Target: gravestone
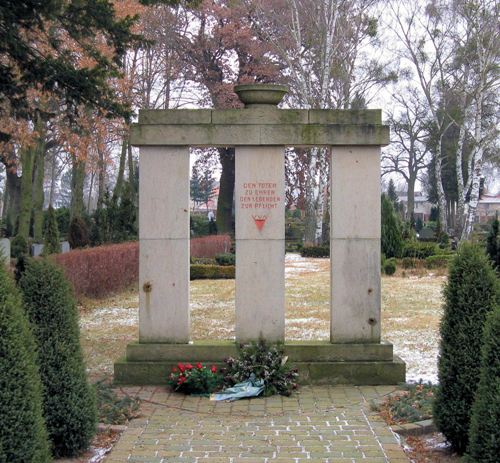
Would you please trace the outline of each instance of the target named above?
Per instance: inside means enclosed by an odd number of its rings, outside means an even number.
[[[68,241],[63,241],[59,244],[61,244],[61,253],[66,253],[70,251],[70,245]]]
[[[181,361],[222,363],[223,359],[237,354],[236,343],[254,341],[262,338],[268,342],[285,341],[285,354],[299,369],[302,381],[316,383],[394,384],[405,380],[405,364],[393,354],[392,345],[380,340],[380,147],[389,143],[389,128],[381,123],[381,110],[278,110],[277,105],[286,92],[286,87],[260,84],[238,86],[235,90],[245,105],[245,109],[155,110],[140,110],[139,122],[132,127],[131,144],[140,147],[140,184],[139,221],[140,255],[139,286],[140,291],[139,342],[128,345],[125,359],[115,363],[115,382],[125,384],[163,384],[172,366]],[[285,245],[284,198],[285,192],[284,155],[286,146],[309,147],[328,147],[331,158],[331,226],[331,331],[330,341],[286,342],[285,337],[284,267]],[[202,147],[235,146],[236,294],[235,299],[236,341],[191,341],[189,309],[189,146]]]
[[[43,252],[44,245],[43,244],[35,243],[31,245],[31,253],[32,257],[36,257],[40,256]]]
[[[1,256],[4,260],[5,265],[10,265],[11,250],[10,241],[8,238],[1,238],[0,241],[0,258]]]

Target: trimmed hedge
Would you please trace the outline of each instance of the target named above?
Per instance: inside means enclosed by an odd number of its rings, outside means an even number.
[[[231,239],[229,235],[212,235],[204,237],[190,239],[190,253],[191,257],[203,257],[214,258],[216,255],[224,253],[229,253],[231,249]]]
[[[190,266],[190,280],[205,279],[235,279],[235,266],[200,265],[194,264]]]
[[[435,243],[425,243],[414,241],[407,241],[403,243],[402,253],[401,257],[405,258],[406,257],[411,258],[424,259],[428,257],[439,253],[439,246]]]
[[[497,463],[500,453],[500,305],[489,315],[485,324],[480,378],[473,407],[469,432],[470,441],[468,451],[467,460],[471,462]]]
[[[322,258],[329,257],[330,257],[330,250],[329,246],[304,246],[301,250],[300,252],[302,257]]]
[[[471,410],[479,379],[483,328],[487,314],[496,306],[498,299],[498,280],[483,250],[469,243],[463,243],[450,263],[448,283],[444,287],[445,306],[440,328],[441,339],[438,366],[439,387],[436,395],[433,414],[436,425],[450,443],[453,450],[461,454],[467,449]]]
[[[27,264],[19,283],[22,291],[26,309],[38,347],[40,367],[40,374],[44,388],[44,414],[54,457],[70,457],[78,455],[88,447],[96,431],[97,415],[94,390],[87,382],[86,372],[81,348],[76,303],[71,293],[71,289],[62,272],[54,263],[46,259],[31,260]]]
[[[80,250],[73,250],[67,253],[54,255],[49,258],[55,262],[62,268],[66,277],[72,285],[76,296],[101,297],[121,291],[138,282],[139,258],[139,242],[131,242],[102,246]]]
[[[0,463],[46,463],[51,461],[47,433],[43,416],[42,387],[37,363],[35,342],[29,327],[27,319],[23,310],[20,296],[10,276],[7,272],[4,265],[0,265]]]

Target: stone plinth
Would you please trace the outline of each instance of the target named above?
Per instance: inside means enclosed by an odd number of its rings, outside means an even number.
[[[236,147],[235,169],[236,260],[236,338],[239,343],[263,338],[270,342],[283,341],[285,324],[284,309],[284,259],[285,249],[284,234],[285,194],[284,175],[284,147],[256,147]]]
[[[299,369],[299,381],[303,384],[358,384],[373,385],[396,384],[405,380],[405,364],[397,357],[393,355],[392,345],[388,343],[334,344],[323,341],[297,341],[285,343],[285,354],[290,362]],[[178,362],[189,362],[193,364],[199,361],[222,366],[225,358],[237,356],[237,345],[231,341],[197,341],[191,344],[155,344],[133,343],[128,345],[126,358],[115,363],[115,382],[119,384],[134,384],[138,385],[151,384],[165,384],[165,379]]]
[[[140,342],[160,342],[187,343],[189,339],[189,153],[188,147],[142,147],[140,153],[139,231],[140,245],[139,285],[140,296],[139,331]]]

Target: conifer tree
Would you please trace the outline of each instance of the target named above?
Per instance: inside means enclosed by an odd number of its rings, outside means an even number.
[[[472,411],[470,430],[470,441],[468,451],[468,461],[476,463],[496,463],[500,455],[500,305],[488,316],[484,331],[484,339],[479,383]]]
[[[43,251],[44,255],[48,255],[61,252],[61,249],[59,239],[59,233],[57,221],[56,217],[55,212],[51,204],[48,209],[47,221],[46,226],[44,238],[44,246]]]
[[[22,290],[27,313],[32,325],[39,352],[40,372],[44,389],[44,414],[54,457],[67,457],[76,456],[87,448],[96,430],[96,409],[94,391],[88,383],[80,344],[77,309],[70,287],[61,270],[53,263],[46,259],[36,260],[32,259],[27,264],[19,283]]]
[[[400,257],[403,243],[400,225],[392,204],[385,194],[383,194],[381,200],[381,242],[382,252],[387,258],[396,257]]]
[[[49,444],[43,416],[42,391],[42,385],[37,365],[35,343],[22,307],[21,298],[6,270],[4,265],[0,265],[0,463],[46,463],[50,461]]]
[[[451,444],[453,449],[462,455],[467,447],[471,410],[479,379],[483,333],[483,328],[487,314],[493,310],[499,299],[498,280],[483,250],[476,245],[465,242],[460,247],[450,264],[448,282],[445,286],[444,293],[445,300],[443,316],[440,329],[441,339],[438,365],[439,385],[434,406],[434,419],[437,426]]]
[[[493,266],[500,271],[500,236],[499,232],[500,224],[498,218],[498,212],[492,224],[489,234],[487,238],[487,245],[486,249]]]

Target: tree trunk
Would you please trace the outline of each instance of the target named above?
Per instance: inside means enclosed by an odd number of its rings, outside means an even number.
[[[442,134],[438,141],[435,156],[435,176],[436,188],[438,200],[439,211],[439,215],[441,227],[441,231],[447,233],[448,228],[447,221],[447,207],[445,194],[442,182],[442,168],[441,170],[442,162],[441,156],[442,138]]]
[[[16,221],[19,214],[20,204],[21,179],[13,169],[6,168],[6,175],[5,200],[3,212],[3,219],[5,220],[8,236],[14,236],[17,230]]]
[[[95,172],[96,171],[92,170],[90,181],[89,191],[87,200],[87,204],[86,209],[88,214],[90,214],[91,203],[93,187],[94,184]]]
[[[56,149],[52,149],[51,171],[51,180],[49,194],[49,199],[48,203],[49,207],[53,205],[54,195],[56,182],[57,172]]]
[[[98,148],[98,161],[97,165],[98,173],[97,171],[98,179],[98,190],[97,205],[97,209],[101,209],[104,202],[105,188],[105,171],[104,154],[102,150]]]
[[[36,148],[25,149],[21,150],[22,177],[21,178],[20,206],[19,213],[19,222],[17,231],[17,235],[21,236],[27,240],[29,236],[30,226],[33,203],[33,176],[34,162],[36,154]]]
[[[70,216],[72,220],[75,217],[81,217],[83,213],[84,209],[84,193],[85,165],[85,161],[74,158],[73,161],[72,173],[71,186],[71,195]]]
[[[407,204],[407,213],[406,220],[411,223],[414,216],[415,193],[415,189],[416,175],[412,175],[412,173],[409,174],[408,181]]]
[[[44,140],[40,140],[36,150],[35,167],[33,191],[33,237],[35,242],[39,243],[43,242],[43,215],[44,193],[43,184],[44,186],[45,162],[45,145]]]
[[[233,207],[234,185],[235,179],[235,148],[219,148],[219,157],[222,168],[220,180],[218,201],[216,218],[218,233],[234,233],[233,226],[233,219],[232,215]]]
[[[318,181],[317,177],[318,151],[317,147],[310,149],[308,154],[306,186],[305,205],[305,219],[304,244],[309,245],[315,244],[317,227],[316,220],[317,219],[316,212],[316,200],[318,196]]]
[[[124,178],[125,166],[127,159],[128,135],[123,137],[118,171],[117,178],[112,198],[114,202],[117,202],[121,195],[123,184]]]

